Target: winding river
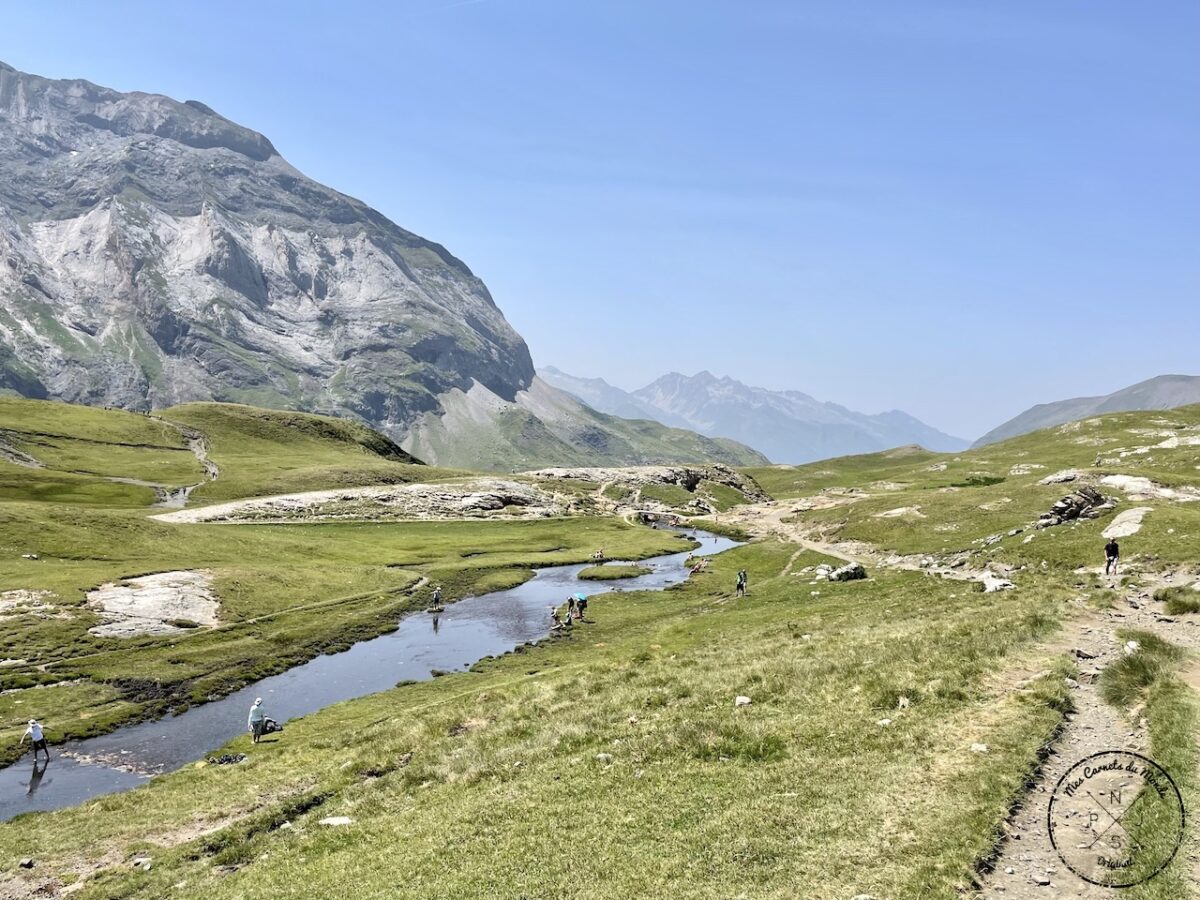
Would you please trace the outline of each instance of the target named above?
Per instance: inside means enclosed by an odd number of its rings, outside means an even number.
[[[641,562],[652,571],[640,577],[602,582],[578,580],[581,564],[538,569],[534,577],[516,588],[460,600],[438,615],[421,612],[405,615],[396,631],[359,643],[344,652],[318,657],[283,673],[260,680],[220,700],[193,707],[179,715],[120,728],[113,733],[51,748],[52,761],[33,765],[29,757],[0,771],[0,822],[29,811],[46,811],[79,804],[99,795],[132,789],[154,776],[199,760],[245,731],[247,713],[254,698],[262,696],[267,715],[281,722],[318,711],[331,704],[392,688],[399,681],[430,679],[435,671],[463,671],[484,657],[503,654],[526,642],[540,640],[549,634],[549,608],[578,590],[592,597],[617,590],[661,590],[687,579],[686,551]],[[738,545],[734,540],[697,531],[695,555],[713,555]],[[589,617],[604,616],[603,603],[589,608]]]

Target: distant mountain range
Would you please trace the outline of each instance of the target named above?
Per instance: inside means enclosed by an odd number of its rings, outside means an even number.
[[[634,392],[624,391],[599,378],[581,378],[549,366],[539,369],[539,376],[551,385],[572,394],[599,411],[630,418],[643,417],[674,427],[693,429],[705,435],[738,440],[766,454],[773,462],[802,463],[824,458],[876,451],[914,443],[932,450],[955,451],[967,448],[967,441],[942,432],[899,410],[872,415],[859,413],[836,404],[820,401],[798,391],[773,391],[744,384],[729,377],[718,378],[705,370],[691,377],[673,372]]]
[[[689,462],[751,464],[765,459],[741,444],[601,414],[537,379],[527,346],[492,299],[484,283],[444,247],[403,229],[365,204],[309,179],[286,161],[266,137],[217,114],[205,104],[146,93],[121,93],[81,79],[54,80],[20,72],[0,62],[0,393],[145,410],[196,400],[219,400],[353,417],[372,425],[429,463],[500,470],[523,466]]]
[[[1105,413],[1165,409],[1200,403],[1200,376],[1176,375],[1162,375],[1102,396],[1082,397],[1036,405],[992,430],[975,442],[974,447],[979,447],[1030,432]]]

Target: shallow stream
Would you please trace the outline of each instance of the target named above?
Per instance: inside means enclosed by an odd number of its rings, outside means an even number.
[[[282,723],[338,702],[389,689],[401,681],[430,679],[435,671],[463,671],[484,657],[503,654],[526,642],[540,640],[550,632],[549,606],[563,604],[567,596],[580,591],[592,598],[614,591],[661,590],[686,580],[688,550],[640,562],[652,572],[635,578],[607,581],[582,581],[576,577],[585,564],[538,569],[534,577],[517,587],[451,603],[441,614],[418,612],[405,615],[396,631],[358,643],[344,652],[321,656],[280,674],[265,678],[221,699],[191,708],[179,715],[120,728],[109,734],[50,748],[53,760],[33,765],[29,757],[0,771],[0,822],[33,810],[50,810],[75,805],[99,795],[132,789],[152,777],[205,757],[246,730],[247,715],[254,698],[263,697],[266,715]],[[695,555],[712,555],[738,545],[730,539],[697,531]],[[589,604],[588,618],[603,618],[604,603]]]

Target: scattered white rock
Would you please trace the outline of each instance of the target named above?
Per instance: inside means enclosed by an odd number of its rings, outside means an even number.
[[[1140,644],[1135,640],[1128,640],[1124,646],[1124,651],[1127,655],[1131,655],[1137,652],[1140,648]]]
[[[19,589],[0,591],[0,618],[11,615],[33,614],[43,618],[51,617],[54,613],[55,607],[50,601],[57,598],[53,591],[43,590]]]
[[[897,705],[899,710],[908,709],[910,706],[911,700],[906,696],[899,696]]]
[[[735,707],[741,707],[749,705],[753,702],[749,696],[740,695],[735,698]]]
[[[331,816],[320,819],[318,824],[324,826],[344,826],[352,824],[354,820],[347,816]]]
[[[876,722],[877,726],[883,727],[887,727],[892,724],[892,720],[889,718],[883,718]]]
[[[613,758],[611,754],[601,752],[596,755],[595,759],[599,762],[603,764],[607,764],[611,762]]]
[[[970,749],[972,753],[987,754],[989,751],[988,744],[976,742],[971,744]]]
[[[982,586],[983,592],[988,593],[1011,589],[1015,587],[1014,583],[1011,580],[1003,578],[989,571],[986,571],[979,576],[978,581]]]
[[[1154,482],[1147,477],[1116,474],[1103,477],[1100,483],[1121,489],[1133,500],[1144,500],[1157,499],[1184,502],[1200,501],[1200,492],[1193,488],[1169,488]]]
[[[1200,446],[1200,436],[1182,436],[1174,435],[1155,445],[1155,449],[1175,449],[1186,446],[1187,447]]]
[[[1044,469],[1046,465],[1034,463],[1018,463],[1011,467],[1009,474],[1011,476],[1021,476],[1030,474],[1037,470]]]

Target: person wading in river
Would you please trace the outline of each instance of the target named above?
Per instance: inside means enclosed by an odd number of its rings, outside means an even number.
[[[1118,569],[1120,557],[1120,552],[1118,543],[1115,538],[1111,538],[1105,546],[1105,560],[1106,558],[1105,571],[1106,576],[1110,574],[1114,575],[1118,574]]]
[[[248,729],[252,734],[252,742],[256,744],[259,743],[265,727],[266,717],[262,707],[262,699],[257,697],[250,710],[248,720]]]
[[[45,753],[46,760],[49,761],[50,757],[47,742],[44,736],[43,727],[34,719],[30,719],[26,730],[21,739],[19,745],[23,745],[26,738],[31,738],[34,752],[35,764],[39,750]]]

